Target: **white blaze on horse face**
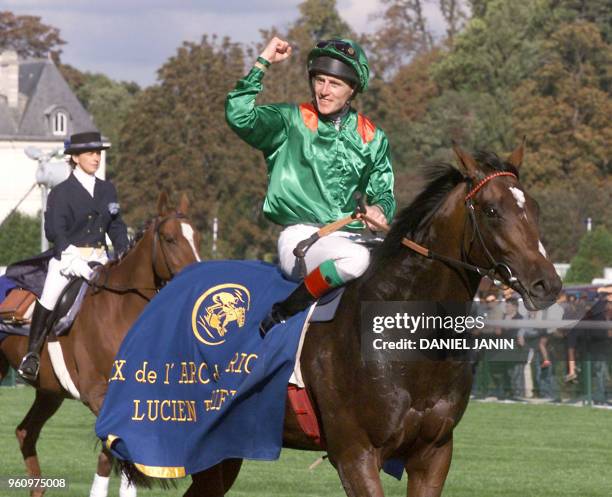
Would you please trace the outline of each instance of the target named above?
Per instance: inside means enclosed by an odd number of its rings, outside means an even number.
[[[516,201],[519,208],[523,209],[525,205],[525,196],[523,191],[518,188],[514,187],[509,187],[509,189]]]
[[[516,201],[519,208],[523,211],[521,215],[524,219],[527,219],[527,216],[525,210],[524,212],[525,200],[525,195],[523,191],[518,188],[514,187],[509,187],[509,189]]]
[[[547,258],[547,253],[541,241],[538,241],[538,249],[541,254],[546,258]]]
[[[181,222],[181,228],[183,236],[187,239],[193,251],[195,257],[198,262],[201,261],[195,246],[194,239],[194,232],[192,227],[187,223]]]

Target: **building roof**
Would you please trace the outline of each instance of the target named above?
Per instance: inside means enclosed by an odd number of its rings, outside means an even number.
[[[51,60],[19,60],[19,105],[17,109],[11,109],[5,100],[0,98],[0,139],[57,141],[61,142],[74,132],[97,130],[90,116],[76,97],[62,76],[59,70]],[[55,111],[61,111],[68,116],[67,131],[65,136],[54,135],[51,124]]]

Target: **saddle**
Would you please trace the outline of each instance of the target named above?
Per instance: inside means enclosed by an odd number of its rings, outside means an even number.
[[[0,304],[0,319],[4,322],[12,324],[22,324],[30,321],[33,309],[36,298],[35,294],[23,288],[15,288],[10,291],[4,300]]]
[[[56,337],[66,335],[79,311],[83,300],[89,287],[86,281],[79,277],[74,277],[63,290],[47,323],[47,334]],[[2,325],[1,330],[8,334],[24,335],[25,326],[29,324],[34,304],[37,297],[33,292],[20,288],[12,289],[0,306],[0,321]]]

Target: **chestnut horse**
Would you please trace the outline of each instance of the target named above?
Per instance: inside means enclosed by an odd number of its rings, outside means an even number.
[[[472,383],[472,363],[451,358],[433,361],[391,361],[381,355],[374,361],[365,361],[361,350],[360,313],[362,301],[395,301],[472,302],[483,274],[489,272],[519,291],[528,309],[541,309],[553,304],[561,288],[561,281],[540,242],[537,205],[517,179],[524,152],[521,144],[505,162],[492,153],[479,153],[474,157],[454,146],[461,171],[449,165],[440,165],[430,170],[429,183],[408,208],[400,213],[384,242],[373,255],[371,265],[364,276],[348,284],[334,322],[312,324],[306,335],[300,361],[303,378],[316,412],[330,462],[337,470],[347,497],[384,497],[379,473],[384,461],[394,457],[405,461],[409,497],[440,497],[451,462],[454,430],[467,407]],[[229,460],[194,476],[185,497],[221,497],[229,490],[239,471],[241,460]],[[321,449],[300,430],[293,412],[287,410],[283,446],[309,450]],[[401,243],[405,236],[438,254],[440,258],[425,258]]]
[[[166,195],[161,193],[158,202],[158,216],[151,221],[132,247],[116,262],[109,262],[101,271],[85,297],[80,310],[68,334],[58,339],[55,345],[51,342],[45,345],[41,358],[40,375],[35,385],[36,393],[34,403],[15,431],[25,463],[28,475],[35,477],[42,475],[36,452],[36,443],[42,428],[66,398],[79,398],[96,416],[102,405],[114,358],[127,331],[160,288],[184,267],[199,260],[199,236],[187,218],[188,204],[187,198],[184,194],[176,211],[168,209]],[[16,369],[27,349],[27,337],[9,336],[0,345],[0,376],[6,371],[9,362]],[[50,351],[56,350],[59,343],[66,374],[59,380],[51,363]],[[98,474],[105,477],[110,474],[110,455],[103,453],[99,457]],[[43,491],[33,491],[32,495],[41,496]]]

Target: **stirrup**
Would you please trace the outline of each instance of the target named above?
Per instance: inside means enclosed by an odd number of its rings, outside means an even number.
[[[29,383],[35,382],[38,377],[39,372],[40,368],[40,355],[35,352],[28,352],[24,357],[17,371],[20,377]],[[34,361],[34,364],[26,364]]]

